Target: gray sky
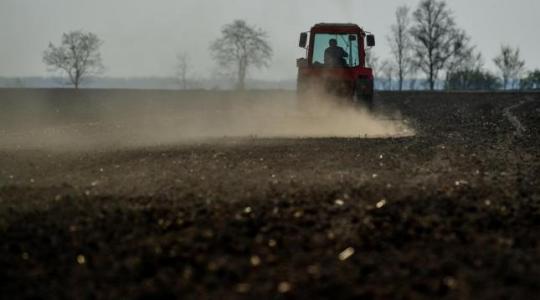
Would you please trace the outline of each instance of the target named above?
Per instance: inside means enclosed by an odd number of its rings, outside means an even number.
[[[208,77],[217,68],[210,58],[208,47],[211,41],[218,37],[223,24],[240,18],[267,30],[274,50],[273,64],[270,68],[259,72],[252,72],[252,77],[264,79],[290,79],[296,76],[295,59],[304,53],[297,46],[298,32],[307,30],[316,22],[353,22],[376,34],[378,43],[375,51],[381,59],[390,58],[386,37],[394,20],[395,7],[404,4],[415,7],[419,1],[390,0],[178,0],[0,0],[0,76],[40,76],[49,74],[41,60],[42,53],[50,41],[58,45],[62,32],[78,29],[95,32],[104,40],[102,54],[106,70],[105,76],[123,77],[136,76],[168,76],[173,75],[177,52],[185,52],[189,55],[193,72],[200,77]],[[466,30],[483,55],[488,69],[495,70],[492,59],[498,52],[501,42],[519,47],[529,69],[540,68],[540,42],[538,31],[540,27],[540,0],[448,0],[459,26]]]

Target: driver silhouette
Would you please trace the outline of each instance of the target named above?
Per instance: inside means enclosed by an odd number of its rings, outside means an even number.
[[[329,40],[329,44],[330,46],[325,50],[324,59],[324,63],[326,66],[333,67],[342,67],[347,66],[347,61],[344,59],[348,57],[348,54],[343,48],[339,47],[336,39],[331,39]]]

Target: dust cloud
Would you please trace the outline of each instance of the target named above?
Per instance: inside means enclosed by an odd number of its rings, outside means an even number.
[[[252,94],[241,94],[229,93],[219,96],[220,91],[211,93],[185,93],[179,98],[173,95],[124,95],[120,92],[113,95],[90,95],[73,97],[82,99],[70,100],[68,95],[60,95],[67,99],[60,100],[49,97],[47,101],[32,101],[19,111],[25,112],[22,117],[14,117],[8,125],[0,127],[0,148],[49,148],[63,150],[93,148],[110,148],[148,146],[197,142],[214,142],[225,141],[229,138],[323,138],[327,137],[352,138],[392,137],[413,135],[414,131],[397,115],[390,117],[371,113],[357,105],[341,103],[327,96],[312,96],[299,103],[294,92],[263,92]]]

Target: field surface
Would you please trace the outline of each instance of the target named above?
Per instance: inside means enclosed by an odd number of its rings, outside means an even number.
[[[535,299],[540,292],[540,94],[496,93],[378,93],[378,115],[369,117],[381,121],[399,119],[400,124],[391,130],[340,134],[341,126],[325,135],[304,129],[279,138],[279,126],[272,128],[272,137],[266,136],[268,125],[249,131],[258,121],[282,124],[282,116],[272,115],[232,126],[235,134],[214,130],[238,119],[228,109],[233,101],[251,106],[249,113],[261,102],[293,110],[289,92],[252,92],[241,96],[216,92],[115,91],[0,90],[0,295],[6,299],[422,299]],[[202,118],[214,120],[195,127],[188,125]],[[204,138],[197,135],[204,127]],[[185,132],[186,138],[174,139]]]

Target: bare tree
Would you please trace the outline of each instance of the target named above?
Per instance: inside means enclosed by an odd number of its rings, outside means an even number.
[[[396,72],[396,70],[395,66],[393,62],[389,60],[385,60],[381,63],[380,68],[380,69],[382,88],[384,90],[392,90],[392,86],[393,76]]]
[[[492,60],[499,69],[503,79],[503,89],[506,90],[509,82],[512,81],[512,87],[516,87],[515,86],[516,81],[524,71],[525,61],[520,59],[520,51],[518,47],[514,49],[508,45],[502,45],[500,54]]]
[[[406,75],[410,70],[411,62],[410,51],[411,45],[411,41],[409,33],[410,25],[409,11],[411,10],[405,5],[397,8],[395,15],[396,17],[396,23],[391,26],[391,35],[387,37],[391,48],[391,50],[396,67],[397,65],[398,87],[400,92],[403,88],[403,82]]]
[[[18,77],[14,79],[14,84],[12,85],[16,88],[24,88],[25,86],[24,80],[22,78]]]
[[[520,81],[520,88],[524,90],[540,90],[540,70],[536,69],[536,70],[528,72],[527,76]]]
[[[268,66],[272,55],[272,50],[267,40],[267,32],[249,25],[243,20],[237,20],[224,26],[222,30],[222,36],[211,44],[210,49],[214,58],[222,67],[227,68],[236,67],[237,89],[243,90],[245,87],[245,80],[249,67],[252,66],[259,68]]]
[[[188,61],[189,59],[187,54],[183,53],[179,54],[177,54],[177,69],[176,67],[177,77],[178,81],[182,88],[182,89],[186,90],[188,86],[187,79],[189,68],[190,67]]]
[[[475,53],[474,47],[469,48],[464,50],[461,55],[455,56],[451,59],[448,65],[447,70],[448,72],[459,71],[467,69],[470,70],[479,69],[483,68],[484,64],[482,55],[479,51]]]
[[[446,75],[445,86],[450,88],[449,81],[453,74],[458,72],[469,71],[480,71],[483,67],[483,59],[481,53],[475,53],[474,47],[464,47],[460,55],[456,55],[451,58],[446,69]]]
[[[417,80],[418,67],[413,63],[411,63],[409,71],[410,80],[409,81],[409,89],[411,90],[415,90],[417,86],[417,84],[418,78]]]
[[[92,75],[96,75],[103,72],[104,68],[102,62],[99,50],[102,42],[95,33],[87,33],[80,31],[73,31],[62,35],[61,46],[56,46],[50,43],[47,49],[44,51],[43,58],[44,63],[53,71],[60,70],[66,73],[70,82],[77,89],[85,78]]]
[[[422,0],[413,15],[414,24],[410,30],[413,40],[413,59],[418,69],[425,73],[427,78],[430,90],[433,90],[440,71],[445,69],[452,57],[462,55],[467,46],[469,39],[465,32],[457,28],[451,10],[447,8],[445,0]]]
[[[365,52],[366,57],[365,58],[365,62],[366,66],[373,69],[374,76],[378,71],[379,62],[379,58],[378,57],[374,52],[370,47],[370,49],[366,49]]]

